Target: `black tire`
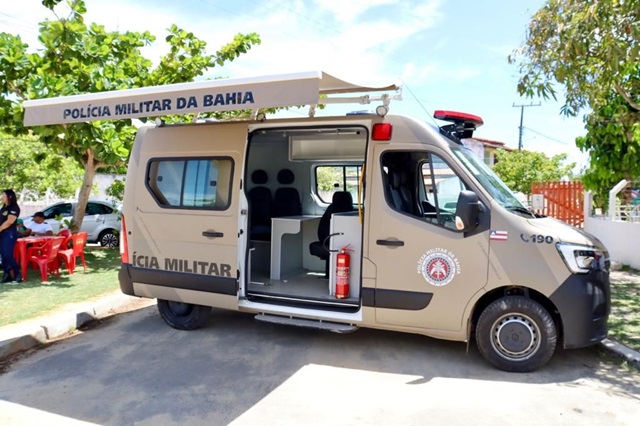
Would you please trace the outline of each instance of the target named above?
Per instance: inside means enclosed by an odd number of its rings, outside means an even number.
[[[119,236],[116,230],[109,229],[101,232],[98,238],[98,241],[102,247],[115,248],[119,246]]]
[[[551,316],[544,307],[535,301],[521,296],[507,296],[493,302],[484,309],[479,318],[476,327],[476,343],[481,354],[491,364],[501,370],[512,372],[529,372],[541,367],[550,360],[555,350],[557,341],[557,332],[555,324]]]
[[[192,304],[158,299],[157,304],[160,315],[167,324],[176,329],[183,330],[194,330],[207,324],[211,311],[211,307]]]

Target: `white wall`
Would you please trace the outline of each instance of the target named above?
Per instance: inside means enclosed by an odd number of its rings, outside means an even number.
[[[126,176],[125,175],[97,173],[94,177],[93,185],[97,193],[92,192],[90,196],[91,199],[102,200],[107,200],[106,189],[116,180],[120,180],[124,181]]]
[[[611,221],[606,218],[585,216],[584,230],[592,234],[602,241],[609,251],[611,260],[623,263],[640,270],[640,222],[634,222]]]

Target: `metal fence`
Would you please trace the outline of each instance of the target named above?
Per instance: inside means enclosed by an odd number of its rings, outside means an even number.
[[[536,213],[555,218],[577,227],[582,227],[584,220],[584,189],[581,182],[532,182],[532,198],[538,195],[542,195],[542,202],[539,206],[534,201],[533,208]]]
[[[609,192],[609,217],[613,220],[629,222],[640,222],[640,180],[631,180],[633,181],[622,180]]]

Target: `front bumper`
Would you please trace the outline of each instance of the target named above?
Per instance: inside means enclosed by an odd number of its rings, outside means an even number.
[[[558,310],[561,317],[564,341],[564,348],[579,348],[592,345],[606,338],[608,333],[608,327],[607,323],[610,312],[610,290],[609,273],[603,270],[598,271],[592,271],[586,274],[573,274],[549,297]]]

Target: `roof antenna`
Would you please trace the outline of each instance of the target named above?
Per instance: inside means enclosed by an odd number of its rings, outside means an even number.
[[[414,99],[419,105],[422,109],[433,122],[438,128],[439,126],[438,124],[435,120],[433,116],[425,107],[422,103],[411,90],[409,87],[403,80],[399,78],[400,82],[401,82],[403,87],[406,87],[409,92]]]

